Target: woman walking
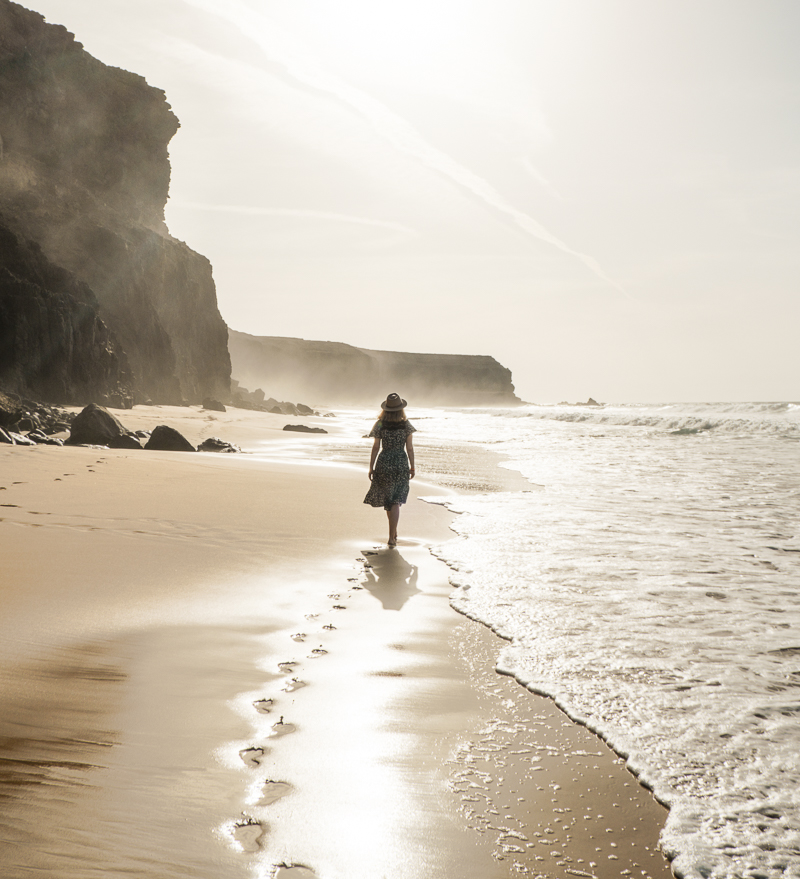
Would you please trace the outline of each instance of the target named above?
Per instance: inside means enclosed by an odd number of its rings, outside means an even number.
[[[401,505],[406,502],[409,491],[409,480],[415,476],[412,434],[416,430],[407,419],[405,413],[406,401],[400,398],[398,394],[392,392],[382,404],[382,412],[369,434],[374,440],[370,458],[369,473],[371,486],[363,502],[374,507],[382,507],[386,510],[389,524],[389,546],[397,545],[397,531]]]

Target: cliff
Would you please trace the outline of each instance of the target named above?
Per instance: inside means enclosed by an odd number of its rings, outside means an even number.
[[[276,337],[258,337],[230,330],[229,341],[233,377],[249,388],[260,387],[273,396],[286,399],[306,399],[313,405],[378,405],[387,393],[395,391],[415,405],[446,406],[510,406],[521,402],[515,394],[510,371],[491,356],[418,354],[369,350],[340,343]]]
[[[131,405],[131,375],[126,359],[113,336],[99,317],[97,300],[88,286],[79,282],[68,272],[50,263],[35,244],[20,242],[4,225],[0,216],[0,374],[4,389],[25,397],[32,396],[54,402],[67,402],[77,399],[101,399],[113,406],[124,407]]]
[[[218,311],[210,262],[170,235],[163,220],[171,170],[166,147],[180,125],[162,93],[137,75],[107,66],[90,56],[65,28],[45,23],[43,17],[7,0],[0,0],[0,229],[8,246],[0,246],[0,345],[6,349],[0,361],[0,387],[61,402],[84,402],[90,386],[105,396],[167,403],[198,402],[205,396],[228,396],[230,375],[226,327]]]

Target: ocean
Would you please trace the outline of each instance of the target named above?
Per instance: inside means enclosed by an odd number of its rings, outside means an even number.
[[[452,568],[453,607],[490,627],[508,643],[498,642],[498,669],[532,691],[552,697],[569,716],[592,729],[625,758],[631,771],[670,809],[661,842],[677,875],[692,877],[800,877],[800,433],[800,403],[739,403],[526,407],[504,409],[408,411],[416,427],[418,476],[450,484],[467,483],[470,446],[497,452],[502,467],[519,472],[525,480],[519,490],[481,489],[480,480],[443,502],[455,513],[455,538],[433,551]]]

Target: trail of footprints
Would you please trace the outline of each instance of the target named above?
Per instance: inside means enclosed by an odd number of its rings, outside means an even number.
[[[256,853],[261,850],[267,833],[267,827],[264,822],[244,813],[233,825],[232,835],[244,853]],[[287,781],[266,778],[257,806],[269,806],[291,793],[294,787]],[[278,670],[287,676],[279,692],[289,694],[308,686],[308,682],[297,676],[295,672],[302,663],[295,659],[278,662]],[[272,879],[317,879],[316,874],[308,867],[302,864],[285,862],[273,865]],[[262,768],[270,748],[262,745],[254,744],[239,751],[239,756],[245,765],[254,770]],[[283,715],[279,715],[279,719],[271,727],[270,742],[297,731],[297,727]],[[254,710],[260,714],[276,713],[280,706],[280,696],[259,698],[252,703]],[[341,593],[332,593],[327,596],[333,603],[330,608],[330,612],[347,610],[347,606],[341,603],[343,599]],[[328,654],[328,650],[320,644],[309,650],[306,659],[318,659]],[[299,631],[290,635],[291,641],[305,646],[310,636],[307,632]],[[363,588],[359,583],[360,577],[348,578],[350,593]],[[326,634],[336,630],[336,626],[329,621],[320,627]],[[321,616],[318,612],[305,615],[306,622],[313,622]],[[361,557],[355,560],[364,569],[371,567],[365,558]],[[365,555],[375,554],[365,551]]]

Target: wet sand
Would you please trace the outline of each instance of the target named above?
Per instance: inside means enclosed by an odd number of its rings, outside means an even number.
[[[444,491],[418,482],[402,515],[399,548],[385,548],[385,515],[360,503],[367,487],[365,468],[311,461],[305,453],[319,438],[282,433],[287,418],[235,410],[223,414],[164,407],[116,413],[130,429],[171,423],[194,442],[214,434],[260,453],[230,455],[0,447],[0,838],[0,875],[7,877],[265,877],[337,879],[492,879],[510,876],[670,876],[655,846],[665,813],[598,739],[570,721],[554,706],[492,671],[498,639],[448,607],[448,570],[427,548],[448,538],[449,513],[414,498]],[[342,435],[348,430],[331,419],[309,420]]]

